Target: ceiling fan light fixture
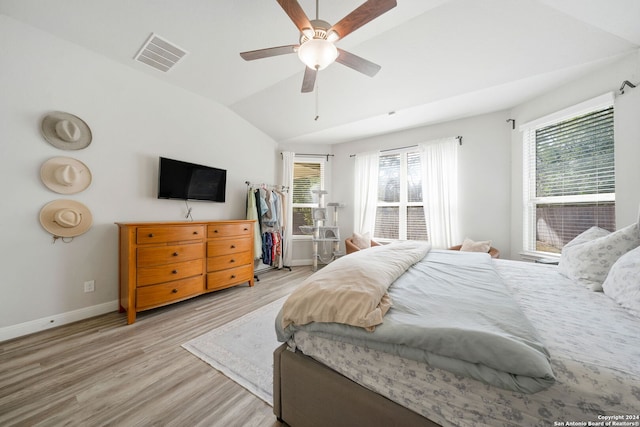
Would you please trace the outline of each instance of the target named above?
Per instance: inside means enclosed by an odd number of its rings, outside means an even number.
[[[312,39],[315,35],[315,30],[312,28],[306,27],[301,30],[302,34],[307,37],[305,38]]]
[[[308,67],[312,69],[321,70],[325,68],[336,60],[338,53],[337,49],[332,42],[322,39],[311,39],[301,44],[298,50],[298,55],[301,61]]]
[[[334,42],[338,40],[339,40],[340,36],[339,35],[336,31],[331,29],[331,30],[328,31],[326,38],[326,40],[333,43]]]

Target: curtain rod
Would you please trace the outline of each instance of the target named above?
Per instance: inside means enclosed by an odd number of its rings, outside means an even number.
[[[295,153],[295,156],[308,157],[325,157],[327,162],[329,159],[329,157],[333,157],[336,155],[332,154],[309,154],[299,153]],[[283,153],[281,151],[281,158]]]
[[[633,89],[634,88],[637,86],[627,80],[624,81],[623,81],[619,91],[621,95],[625,93],[624,89],[626,85]]]
[[[415,144],[413,145],[400,147],[381,150],[379,151],[382,152],[386,152],[391,151],[400,150],[417,147],[418,145],[419,144]],[[458,136],[454,138],[458,140],[459,144],[461,147],[463,138],[462,136]],[[348,157],[355,157],[356,155],[357,154],[352,154]]]

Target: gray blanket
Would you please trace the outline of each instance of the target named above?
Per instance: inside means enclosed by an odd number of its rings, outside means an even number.
[[[276,331],[280,342],[287,342],[299,329],[327,338],[376,349],[427,363],[432,366],[470,377],[501,388],[527,393],[534,393],[552,385],[555,380],[549,361],[549,355],[533,327],[510,295],[487,254],[431,250],[424,259],[411,267],[390,286],[389,291],[393,305],[374,332],[368,332],[361,328],[334,323],[313,323],[302,326],[290,325],[284,331],[281,327],[281,312],[276,320]]]

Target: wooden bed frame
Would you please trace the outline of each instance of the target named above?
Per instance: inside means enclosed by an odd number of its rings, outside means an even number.
[[[400,405],[358,384],[302,353],[289,351],[285,343],[274,351],[273,411],[278,420],[294,427],[323,427],[327,426],[340,427],[366,426],[371,427],[388,427],[393,426],[404,427],[413,426],[438,427],[439,425]]]

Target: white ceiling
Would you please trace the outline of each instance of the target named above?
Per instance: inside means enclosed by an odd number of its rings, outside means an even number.
[[[225,105],[279,142],[334,143],[509,108],[640,48],[640,0],[398,0],[398,6],[338,42],[337,46],[383,66],[373,79],[336,63],[318,73],[319,94],[300,94],[304,67],[295,54],[245,62],[238,52],[298,43],[298,31],[275,0],[50,0],[0,0],[0,12],[147,74]],[[152,32],[190,52],[171,72],[162,73],[132,59]],[[333,24],[361,4],[364,0],[320,0],[320,18]],[[315,0],[298,0],[310,19],[315,18]]]

